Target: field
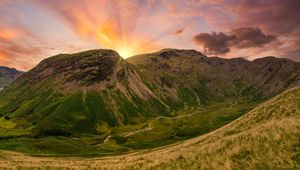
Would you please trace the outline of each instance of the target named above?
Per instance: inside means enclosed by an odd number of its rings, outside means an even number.
[[[72,157],[66,158],[39,158],[6,151],[1,151],[0,162],[2,168],[8,167],[18,169],[26,168],[28,169],[41,168],[45,169],[49,168],[62,169],[90,169],[94,168],[99,169],[197,169],[300,169],[300,88],[294,88],[260,105],[248,113],[229,124],[207,134],[175,144],[151,150],[144,150],[130,154],[100,158],[76,158]]]

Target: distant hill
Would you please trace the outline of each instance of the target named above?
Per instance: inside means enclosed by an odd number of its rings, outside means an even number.
[[[88,168],[105,169],[296,169],[300,169],[300,86],[286,91],[281,94],[262,104],[240,118],[233,122],[208,134],[177,144],[149,151],[144,151],[134,154],[125,155],[94,159],[88,158],[43,158],[31,157],[26,155],[4,151],[0,152],[0,167],[7,168],[7,167],[24,168],[51,168],[60,169],[71,168],[84,169]]]
[[[8,85],[17,78],[23,74],[23,72],[19,71],[14,68],[4,67],[5,66],[0,66],[0,89],[1,89],[7,86]]]

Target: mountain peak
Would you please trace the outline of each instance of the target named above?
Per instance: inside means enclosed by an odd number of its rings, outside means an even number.
[[[112,50],[91,50],[73,54],[60,54],[44,60],[36,67],[24,75],[19,81],[25,81],[26,84],[33,86],[39,84],[45,88],[48,89],[60,91],[68,93],[72,93],[76,91],[101,91],[118,90],[127,96],[131,93],[144,99],[151,98],[152,94],[143,83],[137,73],[127,61],[120,57],[118,53]]]
[[[102,81],[108,78],[113,72],[116,66],[122,59],[116,51],[103,49],[98,49],[96,50],[91,50],[77,53],[73,54],[60,54],[49,58],[44,60],[36,67],[32,70],[27,73],[26,77],[32,80],[39,80],[49,78],[61,79],[67,82],[75,82],[82,81],[95,82]]]
[[[109,49],[96,49],[92,50],[84,51],[80,52],[71,54],[66,54],[62,53],[48,58],[43,60],[38,66],[41,65],[46,64],[50,64],[54,62],[62,61],[67,60],[79,60],[85,58],[96,58],[101,60],[102,59],[101,57],[107,56],[112,57],[121,58],[117,52]]]

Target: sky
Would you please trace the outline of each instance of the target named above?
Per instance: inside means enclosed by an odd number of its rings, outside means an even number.
[[[267,56],[275,56],[300,61],[300,0],[294,0],[0,0],[0,65],[12,67],[25,71],[31,69],[43,59],[61,53],[73,53],[92,49],[103,48],[116,50],[124,58],[138,54],[158,51],[164,48],[195,49],[209,56],[216,56],[226,58],[242,57],[250,60]]]

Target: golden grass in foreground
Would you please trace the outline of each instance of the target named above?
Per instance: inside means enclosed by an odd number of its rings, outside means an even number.
[[[259,106],[239,119],[209,134],[192,139],[179,144],[150,151],[145,151],[133,154],[102,158],[37,158],[17,153],[8,152],[4,151],[0,152],[0,168],[27,169],[33,169],[37,168],[46,169],[46,168],[53,169],[120,169],[172,169],[300,169],[300,87],[289,90],[282,94]]]

